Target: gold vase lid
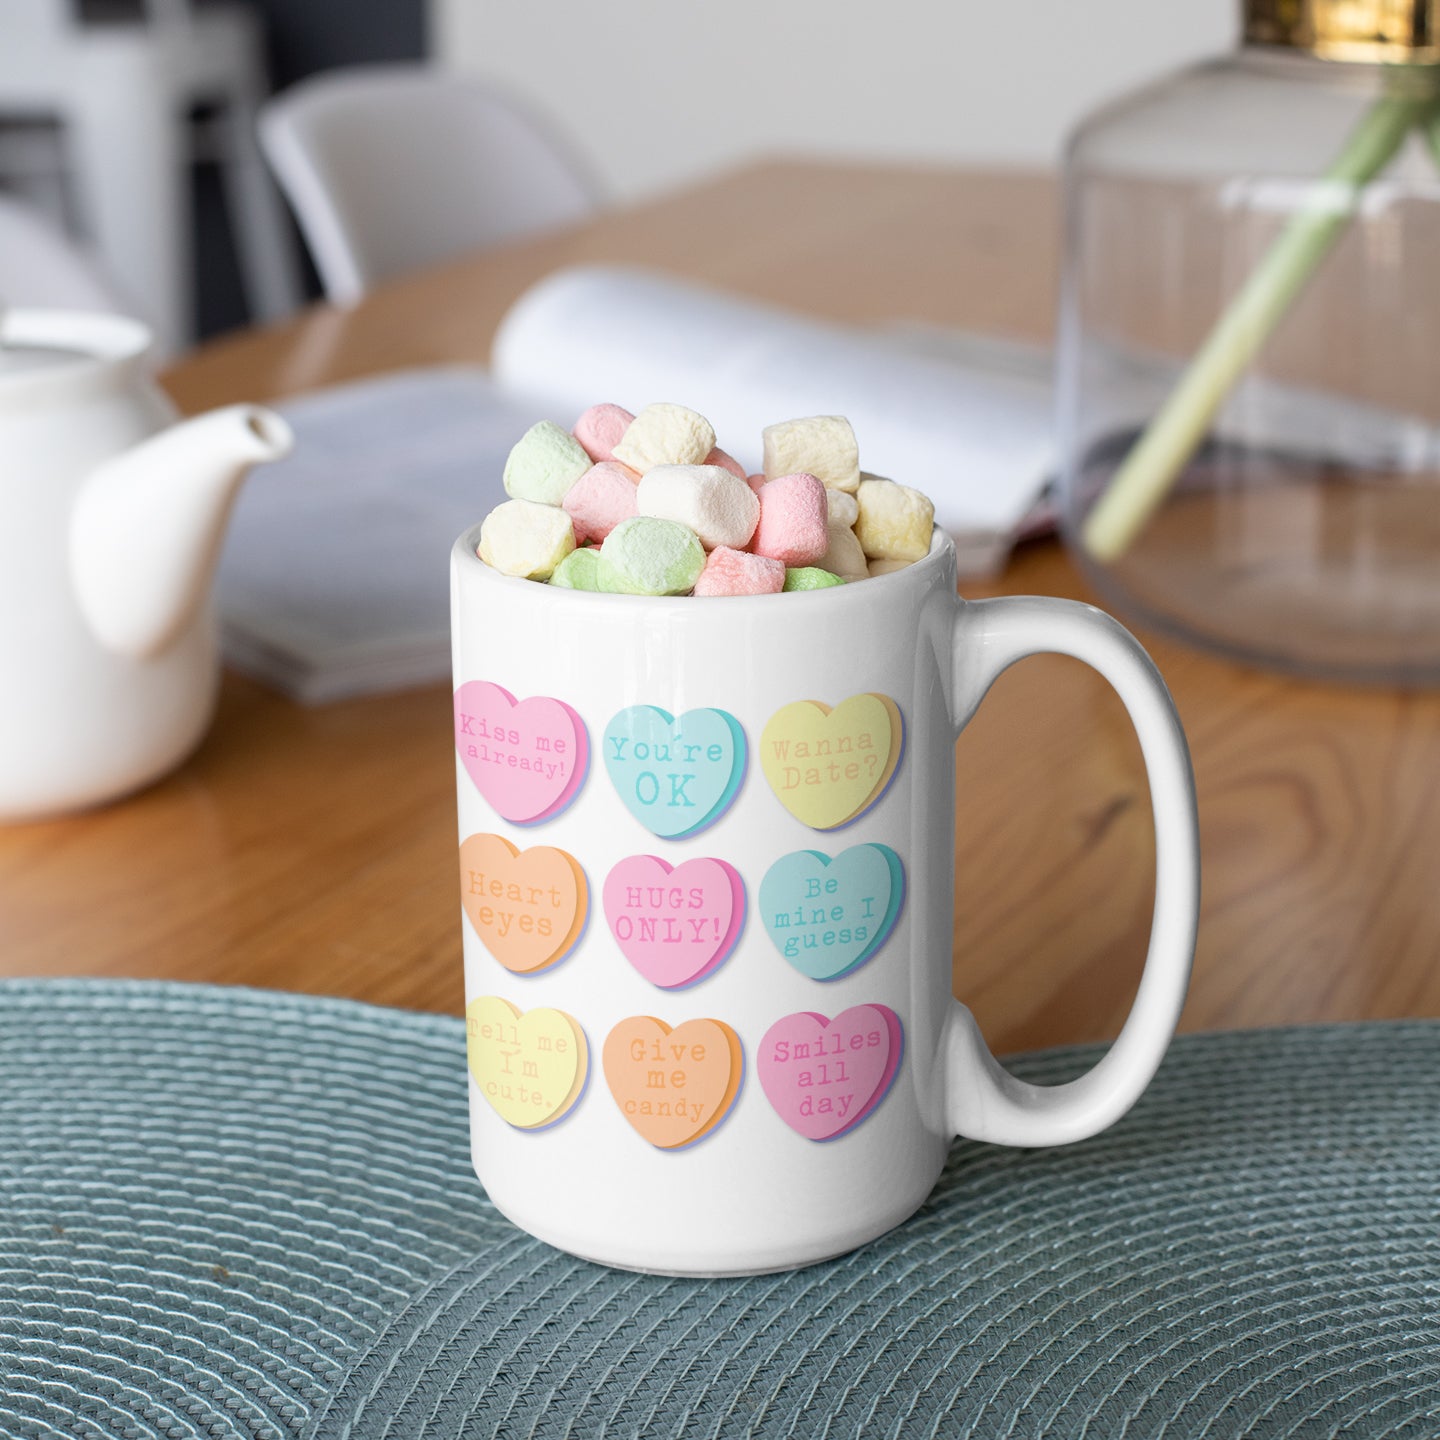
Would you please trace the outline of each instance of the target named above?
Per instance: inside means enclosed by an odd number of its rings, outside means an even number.
[[[1290,47],[1325,59],[1374,63],[1433,64],[1440,62],[1440,0],[1243,0],[1245,42],[1249,44]]]

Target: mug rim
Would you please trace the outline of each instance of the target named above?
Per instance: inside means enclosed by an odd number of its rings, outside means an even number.
[[[691,613],[696,600],[728,601],[731,606],[757,606],[774,600],[775,593],[735,596],[649,596],[607,592],[576,590],[503,574],[479,558],[480,522],[463,532],[455,542],[452,552],[457,563],[465,566],[485,584],[521,584],[556,597],[555,603],[567,603],[576,599],[614,606],[640,606],[645,614],[674,612],[675,607],[683,607],[679,613]],[[847,597],[876,584],[893,588],[908,583],[922,583],[956,553],[950,535],[937,524],[933,529],[929,554],[903,569],[883,575],[867,577],[865,588],[850,582],[817,590],[784,592],[787,602],[856,603]]]

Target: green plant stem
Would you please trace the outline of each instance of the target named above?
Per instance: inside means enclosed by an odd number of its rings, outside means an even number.
[[[1427,118],[1423,125],[1424,135],[1433,160],[1440,166],[1440,105],[1436,105],[1429,110]]]
[[[1091,555],[1105,563],[1122,556],[1164,500],[1166,494],[1203,439],[1225,397],[1284,316],[1295,297],[1337,241],[1354,212],[1363,186],[1387,167],[1412,127],[1430,112],[1431,100],[1388,96],[1372,105],[1320,182],[1315,185],[1215,325],[1176,386],[1127,455],[1082,526],[1082,541]],[[1431,144],[1440,147],[1440,137],[1431,132]]]

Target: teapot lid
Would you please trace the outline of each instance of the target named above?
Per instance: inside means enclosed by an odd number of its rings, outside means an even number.
[[[76,352],[56,348],[5,343],[0,345],[0,378],[14,374],[27,374],[39,370],[51,370],[73,363],[76,357]]]
[[[0,309],[0,402],[18,397],[20,389],[29,393],[33,384],[64,384],[112,366],[139,359],[149,349],[151,334],[142,324],[121,316],[77,311]]]

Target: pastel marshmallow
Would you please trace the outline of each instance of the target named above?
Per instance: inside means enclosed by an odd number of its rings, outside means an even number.
[[[907,568],[915,562],[908,560],[882,559],[868,561],[867,569],[869,576],[873,578]]]
[[[828,508],[828,522],[853,528],[859,514],[858,502],[854,494],[831,488],[827,490]]]
[[[793,592],[827,588],[847,583],[840,576],[818,567],[787,568],[783,588],[784,592]]]
[[[763,473],[751,474],[746,477],[747,483],[752,490],[758,491],[764,484],[768,483],[766,477]]]
[[[659,465],[702,465],[715,447],[715,433],[709,422],[696,412],[675,404],[659,403],[646,406],[627,429],[620,442],[613,446],[611,457],[642,474]]]
[[[637,488],[638,514],[673,521],[693,530],[706,550],[724,546],[738,549],[748,545],[759,521],[761,502],[746,482],[722,467],[701,465],[657,465],[644,474]]]
[[[582,475],[567,492],[561,504],[573,523],[577,544],[602,541],[620,521],[638,514],[637,496],[638,474],[618,462],[602,460]]]
[[[592,465],[590,457],[574,437],[550,421],[541,421],[529,429],[510,451],[503,472],[504,489],[512,498],[559,507],[567,491]]]
[[[715,549],[707,557],[704,569],[695,584],[693,593],[697,596],[736,596],[781,593],[786,577],[786,567],[778,560],[722,546]]]
[[[856,439],[849,421],[842,416],[819,416],[793,420],[766,427],[763,432],[763,468],[767,479],[798,472],[812,473],[828,487],[854,493],[859,483],[859,459]]]
[[[919,560],[929,553],[933,531],[934,507],[930,499],[919,491],[887,480],[867,479],[860,484],[857,494],[860,513],[854,532],[868,560]]]
[[[827,527],[828,545],[825,555],[817,562],[820,567],[847,580],[869,578],[866,557],[860,543],[851,528],[841,525],[833,524]]]
[[[609,535],[601,548],[601,588],[619,593],[657,596],[686,594],[693,589],[705,565],[705,552],[696,534],[678,522],[641,515],[621,522]]]
[[[759,517],[750,546],[757,554],[775,559],[788,567],[806,567],[820,561],[829,547],[828,526],[829,506],[825,487],[815,476],[804,472],[776,477],[758,489]]]
[[[742,480],[747,479],[744,467],[724,450],[716,445],[706,457],[703,463],[707,465],[717,465],[723,467]]]
[[[549,578],[549,584],[561,588],[598,592],[605,588],[601,582],[600,572],[603,564],[599,549],[592,547],[582,547],[572,551],[560,561]]]
[[[478,555],[486,563],[503,574],[544,581],[576,546],[569,516],[557,507],[522,499],[514,499],[497,505],[482,523]]]
[[[622,439],[635,417],[627,410],[615,404],[606,403],[589,407],[577,420],[571,433],[594,462],[599,463],[613,459],[614,446]]]

